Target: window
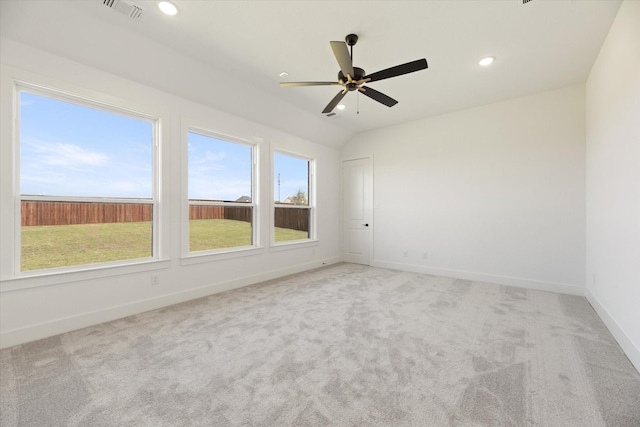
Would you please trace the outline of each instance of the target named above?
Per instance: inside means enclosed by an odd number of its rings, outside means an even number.
[[[255,212],[254,195],[255,182],[254,163],[254,145],[240,141],[233,141],[228,137],[221,138],[203,131],[190,130],[188,134],[188,188],[189,210],[189,252],[220,250],[254,246],[256,233],[254,225]]]
[[[278,152],[274,152],[274,234],[273,238],[275,243],[280,243],[292,241],[307,240],[312,238],[313,213],[311,187],[312,175],[311,170],[314,163],[310,160]]]
[[[155,237],[156,223],[155,154],[157,121],[148,117],[72,97],[24,87],[18,87],[19,115],[19,201],[21,216],[19,227],[20,243],[19,272],[156,257],[157,246]]]

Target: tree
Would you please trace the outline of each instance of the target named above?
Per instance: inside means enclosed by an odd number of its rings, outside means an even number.
[[[290,196],[289,199],[293,205],[308,205],[308,200],[306,196],[306,193],[301,189],[300,188],[294,196]]]

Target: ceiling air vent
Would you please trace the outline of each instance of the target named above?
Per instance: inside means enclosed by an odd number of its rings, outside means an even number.
[[[102,0],[103,4],[108,7],[134,20],[138,20],[142,16],[143,10],[142,8],[126,0]]]

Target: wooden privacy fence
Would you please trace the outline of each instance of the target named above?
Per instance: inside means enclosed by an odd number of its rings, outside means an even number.
[[[201,219],[227,219],[240,221],[251,222],[252,212],[250,207],[234,207],[212,206],[202,206],[190,205],[190,220]],[[274,222],[276,227],[279,227],[304,231],[309,231],[309,210],[306,208],[282,208],[276,207]]]
[[[104,203],[74,202],[22,201],[21,218],[22,226],[61,225],[104,223],[139,222],[152,220],[152,204]],[[189,205],[189,219],[224,219],[251,222],[252,218],[252,207],[231,206],[233,207],[215,206]],[[281,208],[275,207],[275,226],[285,228],[305,231],[309,230],[309,210],[305,208]]]
[[[146,204],[102,203],[22,201],[21,218],[22,226],[51,225],[66,225],[96,223],[108,223],[152,221],[152,205]]]
[[[303,231],[309,231],[309,209],[305,208],[280,208],[276,207],[275,210],[274,225],[277,227],[292,229]]]
[[[223,206],[215,206],[189,205],[189,220],[208,219],[227,219],[248,222],[252,222],[252,208],[250,207],[233,206],[229,207]]]
[[[221,206],[192,205],[189,206],[189,220],[210,219],[223,219],[226,217],[224,215],[225,207]]]

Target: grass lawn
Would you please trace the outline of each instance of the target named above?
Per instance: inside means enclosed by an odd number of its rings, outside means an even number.
[[[150,222],[91,224],[56,226],[34,226],[22,227],[22,247],[21,270],[26,271],[50,268],[120,260],[151,257],[152,238]],[[198,251],[251,245],[251,226],[248,222],[220,219],[190,221],[190,251]],[[281,228],[275,228],[275,238],[277,242],[304,239],[308,237],[307,232]]]
[[[296,240],[301,240],[308,239],[309,235],[307,231],[301,231],[292,229],[275,227],[275,242],[280,242]]]
[[[191,220],[189,225],[189,235],[190,239],[189,250],[193,252],[207,250],[236,247],[251,245],[251,224],[247,222],[223,219],[201,219],[199,220]]]
[[[32,226],[22,227],[22,243],[21,270],[25,271],[49,268],[147,257],[151,257],[151,222],[132,222],[126,223],[92,224],[53,226]]]

